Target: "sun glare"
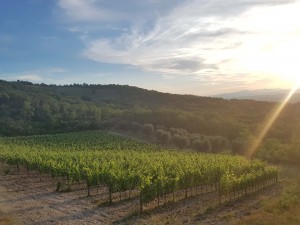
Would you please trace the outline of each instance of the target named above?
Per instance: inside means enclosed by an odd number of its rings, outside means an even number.
[[[270,129],[273,125],[276,120],[291,98],[295,93],[298,90],[296,89],[300,86],[294,86],[294,88],[292,88],[284,100],[276,106],[270,116],[269,115],[263,123],[262,128],[259,132],[255,141],[248,148],[246,153],[248,158],[252,158],[252,157],[259,147],[265,137]]]
[[[248,48],[244,50],[245,54],[239,59],[239,63],[243,69],[253,74],[260,74],[265,77],[268,77],[274,81],[283,85],[282,88],[289,86],[290,87],[294,87],[297,83],[299,86],[300,80],[300,63],[297,61],[300,57],[300,48],[294,40],[287,40],[283,43],[279,43],[273,42],[272,44],[268,44],[265,42],[258,42],[258,40],[253,40],[253,44],[252,49]]]
[[[259,35],[250,35],[245,42],[242,49],[239,53],[239,57],[237,63],[241,69],[263,79],[270,81],[270,85],[274,84],[274,87],[281,88],[290,88],[290,91],[282,102],[279,103],[261,124],[261,128],[256,135],[256,139],[248,149],[247,153],[249,158],[255,153],[270,129],[288,103],[291,98],[300,87],[300,64],[298,60],[300,57],[300,48],[299,41],[300,35],[298,22],[300,18],[299,9],[300,11],[300,4],[298,3],[292,6],[288,5],[284,6],[283,8],[277,7],[267,13],[263,11],[254,11],[251,20],[249,25],[261,32]],[[269,17],[266,19],[266,14]]]
[[[245,68],[255,74],[260,74],[264,77],[268,78],[278,86],[276,87],[285,88],[290,88],[290,91],[283,101],[277,105],[274,109],[272,113],[266,118],[262,125],[262,129],[258,132],[257,137],[253,144],[249,148],[247,152],[250,159],[255,152],[256,152],[265,137],[272,126],[295,92],[299,89],[300,85],[300,65],[297,59],[300,58],[300,47],[294,41],[291,40],[281,43],[266,45],[258,51],[254,52],[250,55],[245,56],[242,62],[244,67]]]
[[[295,84],[300,85],[300,64],[298,60],[300,57],[300,51],[299,38],[300,40],[299,24],[300,16],[299,12],[300,8],[300,3],[295,3],[282,6],[276,6],[270,9],[266,8],[253,9],[246,15],[243,21],[244,27],[246,27],[253,32],[246,35],[241,48],[239,52],[237,52],[236,61],[237,68],[248,73],[265,78],[269,78],[277,87],[286,88],[288,87],[293,88]]]

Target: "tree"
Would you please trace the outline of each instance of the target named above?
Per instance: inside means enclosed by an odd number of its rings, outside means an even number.
[[[238,138],[233,141],[232,142],[232,153],[234,154],[243,155],[245,154],[246,146],[246,141],[240,138]]]
[[[188,133],[185,129],[177,128],[170,128],[170,132],[172,135],[176,135],[177,134],[181,136],[185,136],[189,134]]]
[[[130,124],[130,128],[133,133],[137,133],[140,132],[140,131],[142,128],[143,127],[142,124],[141,124],[137,122],[131,122]]]
[[[165,131],[161,129],[157,129],[159,130],[156,130],[156,137],[159,143],[163,144],[167,144],[170,140],[171,139],[171,135],[170,132]]]
[[[282,141],[275,139],[272,138],[265,140],[263,144],[259,147],[258,151],[255,153],[255,157],[260,159],[263,160],[274,163],[284,162],[285,161],[287,156],[290,149],[288,146],[282,143],[280,142]]]
[[[154,130],[154,128],[152,124],[148,123],[149,124],[144,124],[142,128],[142,131],[144,135],[148,136],[152,135],[152,134]]]
[[[174,144],[181,149],[185,147],[188,147],[190,143],[189,140],[190,139],[186,136],[180,136],[179,134],[175,134],[172,139]]]
[[[118,129],[123,130],[125,131],[129,129],[129,123],[127,121],[123,120],[122,120],[118,122],[117,127]]]
[[[213,136],[209,138],[211,143],[211,148],[212,152],[217,153],[221,151],[225,148],[226,148],[228,144],[228,140],[225,138],[221,136]]]
[[[211,144],[210,139],[206,138],[202,139],[197,139],[193,141],[192,145],[193,149],[194,149],[201,152],[210,152],[211,150]]]

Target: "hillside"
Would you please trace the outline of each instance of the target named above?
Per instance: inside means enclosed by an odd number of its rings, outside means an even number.
[[[162,124],[168,127],[175,127],[184,128],[192,132],[198,132],[212,134],[228,133],[231,139],[238,134],[230,132],[237,132],[235,127],[239,127],[239,132],[243,126],[261,121],[274,104],[258,102],[247,100],[226,100],[217,98],[169,94],[146,90],[135,87],[115,85],[74,85],[64,86],[46,85],[42,84],[38,85],[27,82],[10,82],[0,81],[1,94],[0,97],[2,127],[6,127],[6,129],[0,131],[4,135],[12,135],[38,133],[43,132],[43,126],[47,126],[47,132],[52,131],[64,130],[66,125],[75,129],[88,129],[99,128],[106,122],[118,118],[136,120],[139,122],[146,123]],[[26,130],[21,129],[26,123]]]
[[[227,140],[226,147],[216,150],[224,154],[242,154],[255,138],[264,121],[270,117],[278,105],[277,103],[249,100],[227,100],[219,98],[166,94],[134,87],[115,85],[75,85],[63,86],[0,81],[0,136],[15,136],[49,133],[75,132],[66,135],[55,134],[59,145],[67,148],[74,147],[80,138],[67,139],[71,135],[81,135],[75,131],[88,130],[110,130],[149,142],[153,142],[174,147],[175,137],[190,140],[179,150],[186,151],[204,151],[192,149],[195,143],[210,141],[211,145],[222,140]],[[285,224],[299,208],[299,187],[293,185],[299,183],[296,179],[298,174],[295,172],[290,180],[282,180],[287,178],[286,174],[281,175],[280,184],[260,191],[252,197],[245,197],[228,204],[218,206],[218,196],[214,193],[206,193],[200,196],[194,196],[173,205],[167,205],[144,215],[129,214],[138,208],[138,199],[120,201],[120,204],[107,205],[101,203],[107,201],[107,190],[95,188],[91,190],[92,198],[81,198],[87,191],[79,188],[77,192],[53,192],[55,184],[43,175],[42,182],[38,182],[40,176],[36,173],[27,178],[25,166],[21,168],[21,176],[27,180],[18,179],[17,168],[13,167],[9,175],[0,175],[3,194],[0,197],[6,202],[0,210],[0,223],[20,218],[26,221],[42,221],[46,224],[56,222],[91,220],[92,221],[114,221],[121,224],[163,224],[167,223],[176,224],[178,216],[184,218],[179,224],[209,224],[213,222],[222,224],[251,224],[255,221],[261,221],[265,224]],[[299,164],[300,156],[299,146],[300,126],[300,103],[287,105],[275,122],[253,157],[278,165],[283,164],[289,168]],[[14,140],[33,140],[38,143],[43,140],[53,144],[48,135],[16,138],[1,138],[17,144]],[[98,147],[103,145],[100,138],[92,138],[93,141],[83,142],[90,145],[94,143]],[[158,134],[169,134],[168,143],[161,143]],[[21,207],[16,199],[28,199]],[[39,152],[41,147],[30,144],[30,151],[34,148]],[[41,206],[27,213],[22,213],[33,206]],[[82,139],[93,137],[88,131],[85,136],[81,134]],[[49,208],[53,208],[50,219],[44,216],[49,214]],[[146,133],[144,129],[152,126],[151,133]],[[138,146],[129,141],[130,149]],[[216,152],[209,144],[204,146],[211,148],[210,153]],[[11,214],[16,207],[20,214]],[[6,194],[9,188],[13,191],[13,195]],[[110,210],[118,211],[118,215],[112,214]],[[296,224],[299,218],[295,215],[295,222],[289,224]],[[110,147],[109,138],[104,139]],[[117,146],[121,150],[126,144]],[[70,141],[70,144],[61,144],[65,141]],[[183,199],[185,193],[178,193]],[[6,153],[15,155],[12,151]],[[83,211],[81,205],[86,206]],[[45,195],[48,200],[45,204]]]
[[[263,89],[259,90],[248,90],[237,92],[222,94],[220,94],[213,97],[215,97],[227,99],[249,99],[258,101],[279,102],[283,101],[286,97],[289,94],[290,90],[284,89]],[[300,102],[300,90],[298,90],[291,98],[289,101],[291,103],[295,103]]]
[[[13,136],[77,131],[101,129],[107,130],[116,129],[125,124],[125,129],[136,134],[142,125],[147,124],[153,125],[155,129],[162,127],[168,132],[175,128],[183,129],[184,136],[188,134],[190,139],[194,136],[202,138],[206,136],[221,136],[229,141],[229,147],[233,152],[241,154],[255,138],[263,122],[270,117],[277,106],[277,103],[248,100],[227,100],[219,98],[205,97],[186,95],[178,95],[151,91],[135,87],[115,85],[82,85],[76,84],[63,86],[39,84],[33,84],[29,82],[12,82],[0,81],[0,136]],[[297,152],[289,158],[296,160],[299,155],[294,147],[300,133],[299,126],[300,103],[295,104],[288,104],[273,125],[266,137],[267,143],[266,149],[288,149]],[[283,158],[277,153],[269,157],[279,160]],[[133,124],[137,124],[139,128],[132,128]]]

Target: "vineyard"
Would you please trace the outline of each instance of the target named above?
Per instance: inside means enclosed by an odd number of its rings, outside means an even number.
[[[179,192],[184,192],[185,196],[201,194],[203,189],[210,187],[212,191],[218,191],[220,202],[240,197],[254,192],[277,182],[278,172],[277,168],[268,165],[260,161],[249,161],[241,157],[236,156],[182,152],[165,149],[155,145],[143,143],[119,136],[97,131],[90,131],[86,132],[10,138],[0,138],[0,159],[3,165],[16,166],[18,171],[25,167],[28,174],[32,171],[37,171],[42,179],[43,174],[50,174],[52,178],[57,180],[57,190],[59,191],[62,185],[67,185],[71,191],[73,184],[85,182],[88,196],[92,187],[106,186],[107,190],[108,202],[113,202],[113,195],[120,193],[127,193],[126,197],[139,197],[141,213],[149,202],[157,201],[160,205],[160,199],[170,198],[175,202],[175,195]]]

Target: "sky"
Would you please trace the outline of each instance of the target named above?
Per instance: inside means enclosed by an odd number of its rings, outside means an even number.
[[[183,94],[210,95],[246,90],[277,88],[291,88],[296,85],[300,85],[300,0],[128,0],[0,0],[0,80],[26,80],[34,83],[61,84],[85,83],[92,84],[125,84],[158,91]]]

